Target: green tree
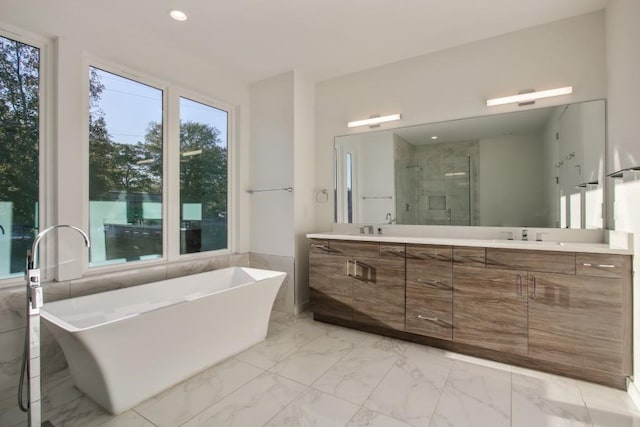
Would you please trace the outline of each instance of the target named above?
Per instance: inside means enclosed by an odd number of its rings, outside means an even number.
[[[13,203],[13,224],[28,227],[34,227],[36,223],[36,204],[38,200],[39,178],[38,155],[39,147],[39,65],[40,57],[38,48],[9,39],[0,37],[0,154],[0,201],[8,201]]]
[[[96,69],[90,67],[89,94],[89,142],[90,200],[111,200],[117,192],[126,194],[137,193],[161,194],[162,188],[162,130],[161,125],[156,136],[158,142],[139,142],[135,144],[118,143],[109,135],[103,111],[100,105],[101,95],[105,88]],[[153,121],[148,127],[153,127]]]
[[[227,150],[220,139],[220,130],[207,124],[190,121],[180,123],[180,175],[181,205],[185,203],[202,203],[203,209],[203,217],[214,217],[227,212]],[[161,155],[162,151],[162,124],[155,122],[151,122],[146,131],[145,140],[146,158],[155,160],[149,164],[150,171],[157,174],[156,170],[162,167]]]

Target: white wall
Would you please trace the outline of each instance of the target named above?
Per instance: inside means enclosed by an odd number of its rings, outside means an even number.
[[[538,133],[530,133],[488,138],[479,140],[479,191],[480,223],[484,226],[508,226],[515,227],[523,225],[530,227],[545,227],[548,215],[546,210],[540,211],[541,207],[546,206],[544,202],[544,178],[540,172],[543,168],[543,158],[542,153],[543,145],[542,136]]]
[[[638,40],[640,40],[640,3],[636,0],[610,0],[606,10],[607,83],[608,97],[608,125],[607,129],[608,145],[607,174],[627,167],[640,166],[640,140],[638,136],[638,120],[640,116],[640,56],[638,52]],[[615,180],[614,185],[614,222],[616,230],[633,232],[635,236],[634,251],[640,254],[640,176],[628,172],[623,180]],[[640,309],[640,292],[634,292],[634,370],[634,377],[640,376]],[[634,256],[634,284],[639,280],[640,264],[640,256]],[[639,397],[637,386],[634,386],[632,396]],[[640,398],[635,403],[640,404]]]
[[[293,193],[278,191],[252,194],[251,227],[251,254],[266,255],[275,269],[287,262],[294,264],[294,277],[290,277],[281,292],[286,294],[283,305],[278,305],[279,309],[291,312],[300,311],[308,299],[308,244],[305,235],[313,230],[315,225],[315,195],[317,190],[314,186],[315,167],[314,156],[314,86],[300,71],[292,71],[252,84],[250,88],[251,108],[251,187],[257,189],[293,187]]]
[[[609,156],[607,169],[609,173],[630,167],[640,166],[640,138],[638,130],[638,120],[640,116],[640,56],[638,43],[640,39],[640,0],[610,0],[606,12],[607,81],[608,101],[608,126]]]
[[[320,190],[315,187],[315,86],[300,72],[296,71],[294,78],[294,182],[295,189],[294,202],[295,263],[295,282],[296,286],[295,299],[295,304],[299,311],[309,299],[308,282],[308,242],[306,234],[315,230],[315,211],[317,203],[316,196]]]
[[[535,108],[606,97],[604,34],[604,13],[598,12],[520,31],[322,82],[316,86],[316,184],[330,189],[333,181],[333,139],[337,135],[367,131],[368,128],[348,131],[346,121],[368,117],[373,114],[402,113],[403,121],[382,125],[388,128],[505,112],[516,110],[518,106],[486,107],[485,100],[492,97],[513,94],[525,88],[543,89],[573,84],[575,90],[572,95],[538,101]],[[331,204],[319,206],[317,218],[317,230],[330,229],[333,218]]]
[[[294,73],[290,72],[250,85],[251,109],[251,143],[250,147],[251,169],[250,188],[255,189],[269,189],[293,186],[294,174]],[[283,191],[252,193],[251,226],[251,240],[250,251],[256,253],[291,257],[295,256],[294,243],[294,194]]]

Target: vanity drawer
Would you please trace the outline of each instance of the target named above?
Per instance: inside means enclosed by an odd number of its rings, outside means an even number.
[[[329,253],[329,249],[328,242],[327,240],[313,239],[311,239],[310,242],[309,253],[312,254],[325,254]]]
[[[501,268],[555,273],[572,274],[576,274],[575,253],[571,252],[561,252],[526,250],[494,248],[486,248],[486,266],[493,268]]]
[[[630,257],[623,255],[604,254],[584,253],[576,253],[576,274],[586,276],[617,278],[629,273],[630,267]]]
[[[453,340],[453,301],[452,290],[430,288],[425,286],[407,283],[406,290],[406,307],[405,330],[414,333],[447,340]]]
[[[343,240],[331,240],[328,242],[329,246],[329,253],[333,255],[340,255],[350,257],[363,257],[376,258],[380,256],[380,244],[376,242],[347,241]]]
[[[408,244],[406,247],[406,255],[408,260],[419,261],[424,265],[441,266],[443,267],[452,265],[453,253],[453,248],[450,246],[428,245],[418,245]]]
[[[380,243],[380,257],[385,258],[404,259],[406,256],[405,244],[398,244]]]
[[[484,267],[486,262],[486,249],[482,247],[453,247],[453,260],[454,266],[462,265],[460,266]]]
[[[407,259],[406,279],[407,285],[411,284],[412,285],[435,289],[443,289],[450,290],[453,288],[452,283],[452,271],[451,267],[430,266],[422,264],[421,261],[416,261],[411,259]]]

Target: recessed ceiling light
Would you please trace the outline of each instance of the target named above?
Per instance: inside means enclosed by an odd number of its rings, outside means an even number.
[[[434,140],[438,139],[438,136],[432,136],[431,139]]]
[[[187,15],[183,12],[179,10],[174,10],[170,11],[170,13],[171,18],[178,21],[185,21],[188,19]]]

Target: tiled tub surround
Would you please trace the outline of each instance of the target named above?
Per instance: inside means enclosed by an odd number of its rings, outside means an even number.
[[[273,309],[279,311],[294,314],[295,310],[295,295],[296,289],[295,285],[294,262],[294,257],[279,256],[266,254],[249,253],[249,263],[252,268],[257,268],[277,271],[281,271],[287,273],[285,280],[279,291],[274,304]]]
[[[640,414],[625,392],[593,384],[485,360],[316,322],[306,313],[299,317],[273,311],[267,337],[265,341],[183,382],[118,416],[111,416],[74,388],[67,370],[44,377],[44,417],[57,426],[71,427],[236,426],[297,426],[362,427],[366,426],[405,427],[413,426],[500,427],[581,426],[632,427],[640,423]],[[0,401],[0,426],[26,426],[26,417],[16,408],[15,395],[11,395]]]
[[[63,282],[48,282],[43,284],[45,303],[85,295],[128,287],[232,266],[240,266],[249,267],[249,254],[232,254],[155,266],[88,276],[80,279]],[[14,287],[0,289],[0,393],[17,393],[25,329],[25,312],[26,298],[24,284]],[[57,342],[46,327],[41,327],[42,370],[45,377],[66,368],[66,360]]]
[[[561,374],[623,388],[631,371],[631,251],[603,243],[569,242],[522,242],[434,237],[365,236],[330,234],[311,234],[310,263],[311,308],[315,319],[504,362]]]

